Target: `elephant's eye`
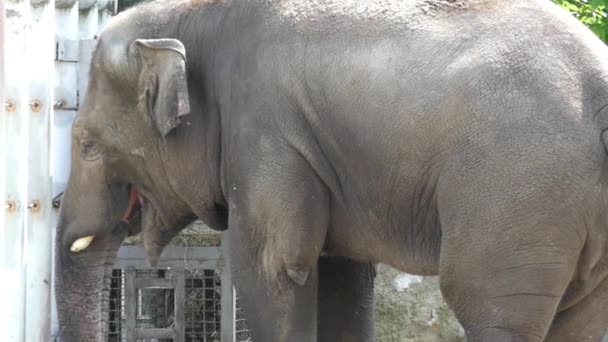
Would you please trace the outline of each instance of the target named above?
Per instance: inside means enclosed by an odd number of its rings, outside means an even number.
[[[102,150],[100,144],[99,144],[93,140],[86,139],[80,141],[81,149],[81,156],[83,160],[90,161],[94,161],[100,158]]]

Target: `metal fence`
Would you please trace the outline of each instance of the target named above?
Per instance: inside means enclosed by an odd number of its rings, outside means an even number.
[[[220,253],[218,247],[168,247],[161,263],[158,268],[153,269],[141,268],[146,262],[142,247],[123,247],[120,252],[113,273],[109,304],[105,310],[109,313],[107,341],[200,341],[211,342],[220,341],[222,308],[221,303],[222,290],[221,283]],[[234,334],[232,325],[227,325],[225,334]]]
[[[109,299],[102,309],[107,315],[105,342],[221,342],[225,341],[252,342],[243,314],[236,297],[219,247],[167,247],[158,268],[148,269],[143,247],[129,246],[120,248],[111,278],[109,293]],[[53,336],[53,342],[62,342],[58,336]]]
[[[220,277],[215,269],[190,269],[172,268],[149,270],[127,269],[114,269],[112,276],[109,306],[105,309],[109,315],[106,340],[112,342],[133,340],[142,341],[159,341],[220,341],[221,317],[221,307],[220,303],[221,293]],[[130,303],[134,306],[134,311],[126,307]],[[152,338],[140,338],[146,336]]]
[[[49,342],[58,330],[52,290],[54,286],[52,272],[54,231],[57,221],[57,211],[52,208],[52,199],[63,191],[66,185],[70,166],[71,126],[85,93],[91,56],[98,36],[117,9],[117,0],[0,0],[0,104],[0,163],[0,198],[4,207],[0,212],[0,277],[6,281],[0,282],[0,342],[42,341]],[[215,256],[205,255],[198,257],[190,250],[171,249],[163,254],[164,265],[158,270],[148,271],[143,251],[121,247],[112,283],[111,298],[108,304],[108,341],[163,341],[167,337],[175,341],[227,341],[245,341],[249,339],[240,311],[237,307],[231,280],[226,268],[218,269],[219,249],[215,249]]]

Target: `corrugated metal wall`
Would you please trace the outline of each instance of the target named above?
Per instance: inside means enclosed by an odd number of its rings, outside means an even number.
[[[64,190],[69,171],[70,128],[78,107],[80,91],[88,80],[88,63],[97,35],[105,26],[115,10],[115,0],[2,0],[0,8],[0,101],[4,104],[0,110],[0,160],[3,166],[0,170],[0,198],[4,207],[0,212],[0,302],[0,342],[48,341],[56,330],[52,300],[52,266],[53,236],[57,213],[52,207],[52,198]]]

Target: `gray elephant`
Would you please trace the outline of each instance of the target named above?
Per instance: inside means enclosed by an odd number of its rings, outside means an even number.
[[[151,265],[158,259],[166,242],[196,217],[218,230],[225,230],[232,273],[254,341],[373,341],[373,263],[382,262],[409,273],[440,276],[441,292],[465,330],[469,341],[599,341],[608,323],[608,157],[606,148],[608,123],[608,48],[579,22],[547,0],[382,0],[358,1],[248,0],[155,1],[119,14],[100,37],[93,59],[90,85],[73,129],[72,170],[61,210],[57,241],[57,304],[64,341],[96,340],[103,331],[104,277],[124,236],[142,231]]]

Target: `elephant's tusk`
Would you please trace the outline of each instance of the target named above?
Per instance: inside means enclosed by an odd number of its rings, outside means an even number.
[[[71,251],[72,252],[77,253],[82,251],[89,247],[89,246],[94,239],[94,235],[90,235],[90,236],[83,237],[78,239],[79,240],[74,241],[70,249]]]

